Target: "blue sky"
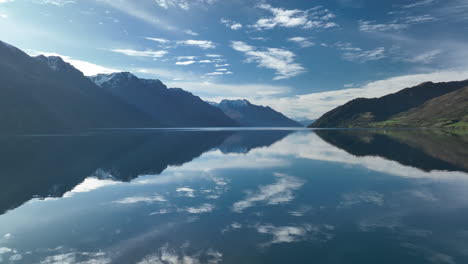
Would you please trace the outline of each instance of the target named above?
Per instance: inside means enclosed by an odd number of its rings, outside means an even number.
[[[218,101],[224,98],[246,98],[255,103],[268,105],[292,117],[316,118],[326,111],[353,98],[381,96],[424,81],[444,81],[468,79],[468,0],[292,0],[288,1],[268,0],[61,0],[0,0],[0,35],[2,40],[18,47],[31,54],[59,55],[88,75],[104,72],[129,71],[140,77],[159,79],[171,87],[183,88],[207,100]]]

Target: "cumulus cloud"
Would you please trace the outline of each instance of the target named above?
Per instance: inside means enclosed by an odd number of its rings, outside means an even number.
[[[185,40],[183,41],[178,41],[177,43],[180,45],[191,46],[195,46],[199,47],[203,49],[212,49],[216,47],[214,43],[212,41],[204,40]]]
[[[174,64],[179,65],[184,65],[182,66],[190,65],[196,63],[195,61],[191,60],[187,61],[179,61]]]
[[[199,34],[193,31],[188,29],[189,30],[184,30],[183,32],[189,35],[194,36],[198,36]]]
[[[242,28],[243,26],[243,25],[237,22],[222,18],[220,21],[221,23],[230,28],[233,30],[237,30]]]
[[[196,214],[207,213],[212,212],[215,208],[215,206],[211,204],[206,203],[196,207],[190,207],[183,209],[179,210],[181,211],[184,211],[189,213],[192,214]]]
[[[315,43],[311,41],[310,42],[310,38],[300,37],[293,37],[288,39],[289,42],[293,42],[297,44],[301,47],[305,48],[306,47],[310,47],[315,45]]]
[[[268,48],[264,50],[260,50],[241,41],[231,41],[231,47],[235,50],[243,53],[247,58],[247,62],[256,62],[259,67],[272,69],[276,71],[276,76],[273,80],[287,79],[298,75],[305,72],[305,68],[300,64],[295,62],[294,59],[296,55],[292,52],[284,49],[274,48]]]
[[[334,227],[329,225],[319,226],[312,225],[308,224],[303,225],[279,226],[279,227],[271,225],[260,225],[256,227],[258,233],[267,234],[273,236],[272,240],[268,243],[265,244],[267,245],[282,243],[289,243],[313,239],[317,241],[327,241],[333,238],[333,236],[330,232],[334,230]]]
[[[165,50],[155,51],[150,50],[142,51],[130,49],[113,49],[109,51],[122,54],[129,56],[140,57],[146,57],[159,58],[164,56],[169,53]]]
[[[11,2],[15,1],[13,0],[0,0],[0,4]]]
[[[293,192],[300,188],[304,185],[304,181],[298,178],[284,174],[279,173],[275,173],[276,182],[270,185],[260,186],[258,191],[249,193],[247,197],[243,200],[237,202],[233,204],[232,209],[233,211],[238,213],[242,212],[246,209],[254,206],[258,203],[265,203],[269,205],[273,205],[285,203],[292,201],[294,198]]]
[[[161,195],[155,194],[157,195],[151,196],[137,196],[127,197],[113,202],[113,203],[122,204],[127,204],[146,203],[155,203],[166,202],[167,200]]]
[[[192,198],[196,196],[194,194],[195,190],[187,187],[183,187],[181,188],[177,188],[176,191],[178,193],[182,196],[188,197],[192,197]]]
[[[372,50],[362,50],[361,48],[355,47],[350,43],[337,42],[335,45],[339,50],[343,52],[343,57],[345,60],[352,61],[365,62],[379,60],[385,58],[386,56],[384,47],[379,47]]]
[[[282,27],[293,28],[295,27],[307,29],[314,28],[319,28],[321,29],[337,27],[338,26],[335,22],[331,21],[336,16],[329,11],[329,10],[318,7],[307,10],[291,9],[291,10],[280,8],[275,8],[268,4],[262,4],[257,7],[268,11],[273,14],[273,16],[259,19],[252,27],[259,30],[270,29],[277,27]]]
[[[71,191],[66,192],[63,196],[64,197],[71,197],[76,194],[79,193],[91,192],[92,191],[108,186],[119,184],[119,182],[114,181],[106,179],[100,179],[92,177],[88,178],[86,178],[83,182],[74,187]]]
[[[213,72],[211,72],[204,75],[209,76],[215,76],[230,75],[234,73],[226,69],[218,69]]]

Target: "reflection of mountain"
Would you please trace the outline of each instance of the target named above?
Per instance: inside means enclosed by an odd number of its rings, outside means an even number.
[[[0,138],[0,213],[19,206],[34,197],[60,197],[66,192],[72,189],[86,178],[95,174],[98,169],[108,172],[117,180],[128,181],[143,174],[159,174],[169,166],[183,164],[218,146],[222,148],[247,151],[253,148],[270,145],[286,136],[289,132],[257,131],[246,132],[208,131],[160,131],[156,132],[124,132],[100,133],[78,136],[22,137]]]
[[[468,136],[459,135],[445,131],[417,130],[392,130],[388,131],[382,130],[318,130],[316,132],[322,139],[331,144],[344,150],[353,155],[360,156],[379,156],[387,159],[396,161],[401,164],[418,168],[426,171],[437,170],[460,171],[468,171],[468,161],[462,158],[468,156]]]
[[[277,131],[272,130],[270,131],[243,131],[233,134],[229,137],[218,147],[224,154],[233,153],[247,153],[251,150],[255,148],[263,147],[267,147],[289,135],[292,131],[279,130]]]

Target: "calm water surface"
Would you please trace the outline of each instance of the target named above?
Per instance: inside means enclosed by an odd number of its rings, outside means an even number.
[[[399,263],[468,263],[468,136],[454,131],[398,130],[327,130],[307,131],[270,130],[266,131],[135,130],[131,131],[101,131],[72,135],[45,135],[0,137],[0,263],[74,263],[89,264],[112,263],[181,263]]]

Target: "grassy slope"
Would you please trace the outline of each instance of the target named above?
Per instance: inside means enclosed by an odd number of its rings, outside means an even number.
[[[402,113],[398,114],[386,121],[370,124],[375,127],[468,127],[468,87],[465,87],[456,91],[446,94],[428,101],[422,105],[414,108]]]

